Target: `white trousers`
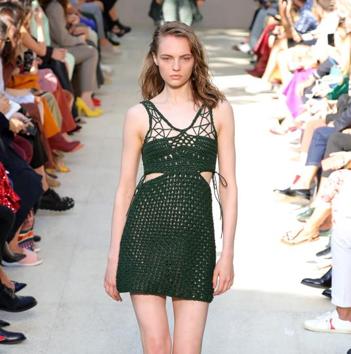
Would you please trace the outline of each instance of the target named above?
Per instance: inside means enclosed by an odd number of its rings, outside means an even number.
[[[333,224],[331,245],[332,249],[333,264],[332,275],[332,303],[338,307],[351,308],[351,170],[342,170],[333,173],[332,178],[336,181],[335,194],[332,200]]]

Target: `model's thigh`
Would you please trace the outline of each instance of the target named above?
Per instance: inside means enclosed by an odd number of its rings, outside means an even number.
[[[209,303],[201,301],[183,300],[184,299],[173,298],[174,320],[173,354],[201,354],[202,341],[205,328],[208,311]]]
[[[138,294],[130,294],[136,316],[140,330],[142,343],[145,354],[151,354],[155,353],[170,354],[171,345],[171,341],[168,321],[166,309],[166,297],[164,296]]]

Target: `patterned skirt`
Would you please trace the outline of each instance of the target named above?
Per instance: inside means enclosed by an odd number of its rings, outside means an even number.
[[[131,203],[122,236],[117,272],[117,291],[122,292],[161,295],[208,302],[213,300],[212,278],[216,260],[216,249],[214,233],[212,206],[212,197],[210,185],[199,173],[180,173],[166,173],[143,183]]]

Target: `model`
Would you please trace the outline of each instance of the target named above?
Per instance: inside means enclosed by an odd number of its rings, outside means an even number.
[[[200,353],[209,305],[215,295],[221,295],[232,287],[234,275],[233,265],[234,241],[237,212],[237,192],[235,171],[234,118],[231,106],[220,91],[211,83],[202,45],[191,28],[179,22],[168,22],[155,31],[140,80],[144,101],[128,110],[124,121],[122,158],[120,176],[114,207],[111,242],[105,278],[105,290],[115,300],[122,301],[120,293],[129,292],[139,326],[144,354],[196,354]],[[211,178],[214,186],[214,194],[221,206],[223,247],[216,263],[216,250],[212,209]],[[170,336],[166,308],[166,296],[172,297],[174,316],[173,344]],[[144,173],[134,190],[140,157],[143,161]],[[220,173],[215,170],[218,155]],[[218,189],[216,174],[221,182]]]

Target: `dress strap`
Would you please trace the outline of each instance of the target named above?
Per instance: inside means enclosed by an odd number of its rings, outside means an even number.
[[[216,178],[215,177],[217,173],[219,180],[219,182],[225,187],[229,186],[224,176],[222,175],[217,171],[213,171],[212,180],[213,180],[214,192],[215,197],[219,205],[220,209],[220,218],[222,221],[221,234],[221,238],[223,238],[223,209],[221,204],[220,197],[218,189],[218,186]]]

